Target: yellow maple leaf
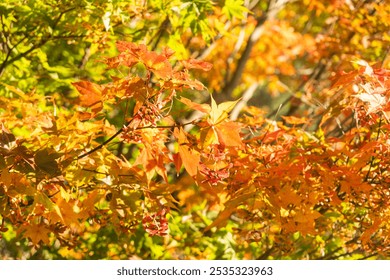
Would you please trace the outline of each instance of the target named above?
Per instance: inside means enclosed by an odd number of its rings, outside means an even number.
[[[227,119],[231,110],[233,110],[233,109],[239,101],[240,99],[233,101],[224,102],[218,105],[217,106],[216,102],[212,96],[211,97],[211,103],[210,120],[212,125],[215,125],[220,123]]]

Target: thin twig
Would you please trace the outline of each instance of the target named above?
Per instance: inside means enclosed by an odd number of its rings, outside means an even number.
[[[121,133],[123,132],[124,128],[128,126],[131,122],[133,119],[128,123],[128,124],[120,129],[113,135],[105,141],[96,147],[89,151],[84,153],[77,157],[77,161],[79,159],[81,159],[93,153],[102,148],[112,141],[114,139]],[[165,126],[163,125],[159,126],[155,126],[151,125],[151,126],[138,127],[133,130],[150,129],[171,129],[177,127],[183,127],[194,123],[193,121],[182,124],[167,125]]]
[[[81,159],[93,153],[102,148],[109,143],[119,135],[123,131],[124,127],[123,127],[120,129],[113,135],[105,141],[96,147],[89,151],[77,157],[77,160]]]
[[[50,34],[49,36],[42,38],[37,44],[33,44],[29,49],[17,55],[11,59],[9,59],[10,56],[13,49],[28,37],[26,36],[23,38],[14,46],[9,50],[5,59],[1,65],[0,68],[0,76],[3,74],[6,67],[16,61],[28,55],[28,54],[44,45],[51,39],[54,37]],[[72,7],[60,13],[58,17],[56,19],[52,27],[53,31],[55,30],[63,15],[68,12],[73,10],[77,8],[76,7]]]

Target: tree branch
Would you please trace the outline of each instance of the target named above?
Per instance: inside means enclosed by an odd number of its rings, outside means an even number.
[[[4,72],[6,67],[11,64],[20,59],[26,56],[34,50],[39,48],[45,44],[51,39],[54,37],[51,35],[45,37],[44,37],[36,44],[32,44],[32,45],[29,49],[24,52],[17,55],[11,59],[9,59],[10,56],[13,49],[15,48],[28,37],[26,36],[23,38],[9,50],[5,59],[1,65],[0,68],[0,78]],[[72,7],[60,13],[58,17],[56,19],[52,27],[53,31],[55,30],[61,19],[63,15],[75,9],[76,9],[76,7]]]
[[[239,60],[238,60],[236,69],[232,76],[222,89],[222,93],[226,96],[231,97],[232,93],[239,83],[241,79],[244,70],[247,62],[249,60],[250,54],[254,46],[260,38],[263,33],[264,29],[264,23],[270,18],[275,17],[277,13],[281,10],[288,1],[289,0],[284,0],[274,1],[270,0],[268,6],[267,11],[257,18],[257,23],[253,32],[249,37],[245,48]]]
[[[259,84],[257,83],[253,83],[244,93],[242,96],[241,100],[239,101],[232,111],[230,115],[230,119],[234,121],[235,120],[236,120],[241,110],[246,106],[248,101],[252,98]]]
[[[222,91],[223,94],[230,97],[233,91],[237,86],[240,80],[244,70],[246,64],[248,60],[253,47],[260,37],[263,29],[263,25],[267,19],[267,14],[265,14],[259,18],[256,25],[254,32],[250,36],[247,42],[247,44],[237,64],[237,67],[231,78],[229,80],[225,85]],[[229,72],[226,73],[229,74]]]
[[[121,133],[124,131],[124,128],[131,124],[131,123],[133,119],[132,119],[125,126],[120,129],[113,135],[102,143],[91,150],[82,154],[75,159],[81,159],[93,153],[102,148],[112,141],[114,139]],[[138,127],[133,130],[150,129],[154,128],[157,129],[171,129],[177,127],[183,127],[194,123],[192,122],[188,122],[183,124],[178,124],[163,126],[150,126]]]
[[[113,135],[105,141],[96,147],[89,151],[84,153],[77,157],[77,160],[81,159],[93,153],[102,148],[109,143],[114,139],[121,133],[123,132],[124,127],[123,127],[120,129]]]

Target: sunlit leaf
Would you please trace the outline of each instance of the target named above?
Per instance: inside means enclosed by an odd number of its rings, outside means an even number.
[[[224,102],[218,105],[216,103],[213,97],[211,97],[211,108],[210,115],[211,123],[215,125],[216,124],[220,123],[227,119],[231,110],[233,110],[233,109],[239,101],[239,100],[234,101]]]
[[[48,245],[50,244],[49,233],[50,235],[50,230],[43,224],[25,224],[27,225],[23,225],[20,229],[20,231],[24,231],[23,236],[24,234],[24,237],[28,238],[32,241],[34,245],[38,245],[41,240],[44,244]]]

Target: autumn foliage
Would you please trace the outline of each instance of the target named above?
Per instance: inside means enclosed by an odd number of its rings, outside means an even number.
[[[58,3],[59,14],[46,41],[31,43],[33,50],[24,49],[10,33],[18,24],[2,14],[3,50],[11,50],[3,56],[0,103],[0,212],[3,254],[15,258],[117,259],[140,258],[167,259],[284,259],[389,258],[390,240],[390,173],[390,75],[388,55],[390,38],[388,26],[389,6],[379,1],[225,1],[153,1],[147,5],[117,1],[116,6],[96,8],[112,12],[96,16],[85,7],[76,6],[66,9]],[[77,42],[67,42],[74,50],[65,50],[80,60],[79,75],[71,76],[64,65],[52,66],[46,53],[55,52],[49,41],[60,38],[74,33],[95,50],[95,58],[85,71],[87,58],[77,51]],[[63,23],[71,19],[75,10],[84,11],[84,31]],[[39,71],[29,86],[22,83],[25,76],[33,77],[34,68],[19,72],[23,58]],[[127,37],[116,34],[115,30],[127,30],[126,14],[136,29]],[[159,26],[153,34],[143,33],[148,24]],[[10,8],[5,4],[1,4],[2,12]],[[100,23],[104,28],[94,30]],[[137,30],[145,36],[138,38]]]

